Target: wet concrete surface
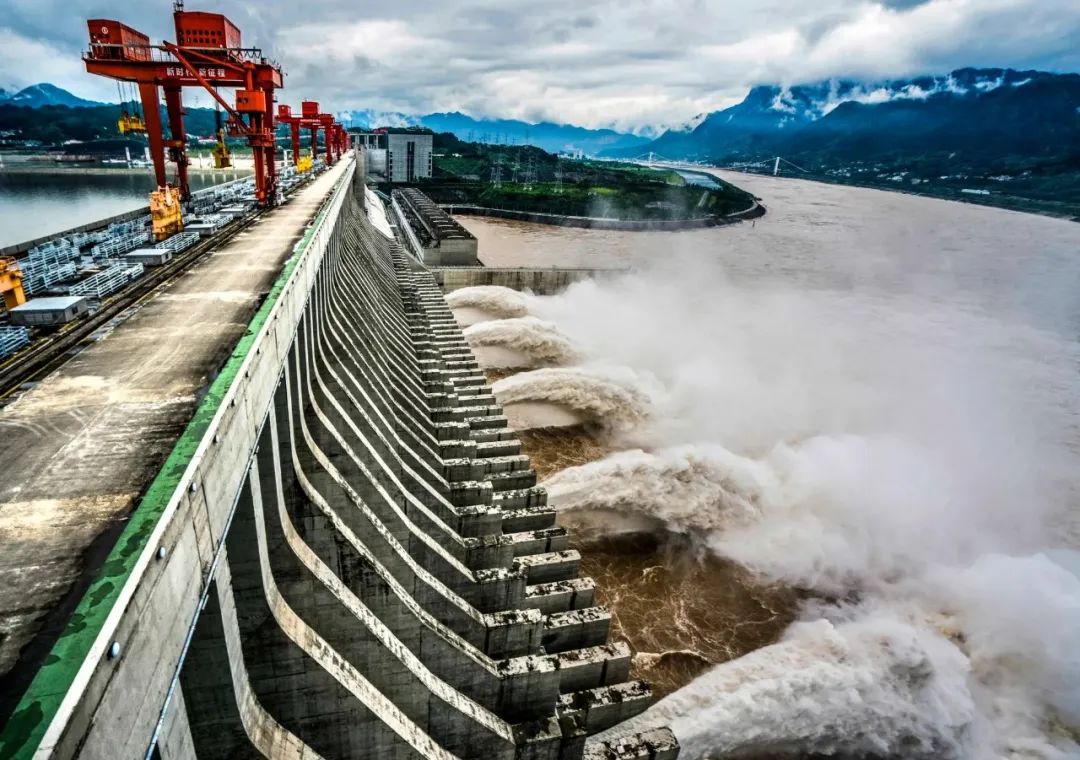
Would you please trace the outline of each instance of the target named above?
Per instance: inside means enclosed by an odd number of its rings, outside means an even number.
[[[0,721],[2,725],[106,555],[143,490],[148,486],[190,418],[200,396],[244,332],[248,322],[342,170],[340,166],[317,179],[284,206],[264,216],[136,308],[127,320],[0,411],[0,462],[4,463],[0,491]]]

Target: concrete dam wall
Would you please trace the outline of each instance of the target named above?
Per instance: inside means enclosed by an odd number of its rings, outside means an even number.
[[[350,169],[301,243],[207,395],[0,737],[0,757],[171,758],[287,757],[292,758],[675,758],[679,747],[667,729],[600,743],[587,738],[642,711],[652,699],[647,683],[629,680],[630,651],[625,644],[608,642],[610,614],[594,604],[594,584],[578,575],[579,559],[495,401],[434,280],[367,221],[364,186]]]
[[[572,284],[583,280],[617,276],[630,270],[610,268],[599,269],[589,268],[529,268],[523,267],[507,268],[485,267],[435,267],[430,270],[436,282],[445,293],[466,287],[492,285],[544,295],[559,293]]]

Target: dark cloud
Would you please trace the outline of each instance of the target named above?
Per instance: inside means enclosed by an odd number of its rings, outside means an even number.
[[[879,0],[880,4],[888,8],[895,10],[905,10],[909,9],[932,2],[932,0]]]

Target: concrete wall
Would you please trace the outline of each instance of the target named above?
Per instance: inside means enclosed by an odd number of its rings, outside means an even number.
[[[393,133],[387,135],[388,157],[388,170],[390,182],[403,183],[412,182],[419,178],[430,178],[432,171],[432,157],[433,135],[427,134]],[[408,174],[408,151],[410,143],[413,145],[414,155],[413,174]]]
[[[16,750],[13,757],[139,758],[154,749],[162,757],[323,757],[548,759],[581,757],[587,737],[645,709],[652,696],[646,684],[626,681],[629,651],[606,643],[610,615],[592,605],[591,585],[577,578],[577,552],[548,550],[566,541],[528,464],[429,272],[414,268],[400,248],[370,227],[350,172],[271,293],[214,389],[198,412],[199,439],[182,439],[162,514],[141,542],[136,565],[74,682],[62,686],[62,701],[39,743]],[[674,738],[665,730],[627,743],[636,757],[673,757]]]
[[[467,204],[443,204],[448,213],[458,215],[473,215],[507,219],[539,224],[600,230],[627,231],[681,231],[727,225],[741,221],[759,218],[766,213],[766,208],[756,201],[746,209],[723,216],[691,219],[657,220],[635,220],[573,216],[506,209],[491,208]]]
[[[482,267],[448,267],[446,268],[432,268],[431,273],[436,283],[447,293],[465,287],[485,285],[496,285],[518,290],[527,290],[539,294],[553,294],[563,291],[572,283],[587,279],[617,276],[628,271],[623,269],[555,268],[504,268]]]
[[[388,159],[388,151],[384,148],[364,148],[366,174],[370,175],[377,175],[381,177],[386,177],[387,173]]]

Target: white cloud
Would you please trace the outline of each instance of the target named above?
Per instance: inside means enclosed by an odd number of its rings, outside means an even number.
[[[678,123],[738,101],[752,84],[792,84],[838,77],[862,77],[875,81],[918,74],[939,74],[967,65],[1074,70],[1080,67],[1080,4],[1073,0],[822,0],[592,0],[535,0],[527,5],[500,0],[410,0],[358,6],[350,0],[322,0],[254,5],[248,0],[217,0],[209,4],[228,14],[243,29],[245,43],[262,46],[282,63],[288,75],[283,99],[292,102],[311,97],[336,110],[372,109],[411,113],[462,110],[476,116],[530,118],[641,130],[657,125]],[[87,97],[109,89],[81,72],[78,56],[86,32],[83,19],[102,13],[102,0],[2,0],[0,25],[13,31],[0,52],[0,81],[49,79]],[[114,14],[155,37],[170,34],[167,8],[134,6]]]
[[[115,84],[87,74],[81,58],[46,40],[24,37],[9,27],[0,26],[0,39],[5,40],[0,51],[0,86],[15,89],[42,82],[50,82],[88,99],[103,100],[117,100]]]

